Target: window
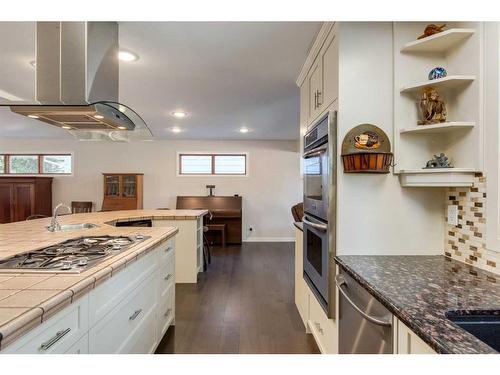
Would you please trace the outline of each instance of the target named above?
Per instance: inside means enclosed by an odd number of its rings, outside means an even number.
[[[247,173],[246,163],[247,159],[247,154],[194,154],[184,153],[179,155],[179,175],[246,175]]]
[[[11,174],[24,174],[28,175],[39,174],[72,174],[72,155],[68,154],[0,154],[0,173]]]

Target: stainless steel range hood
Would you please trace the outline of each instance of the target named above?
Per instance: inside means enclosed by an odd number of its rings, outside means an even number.
[[[118,24],[114,22],[36,22],[36,80],[35,101],[41,105],[21,105],[11,106],[11,111],[68,130],[79,139],[90,140],[126,140],[130,138],[148,139],[152,137],[151,132],[140,116],[127,106],[118,103],[119,82],[118,37]]]

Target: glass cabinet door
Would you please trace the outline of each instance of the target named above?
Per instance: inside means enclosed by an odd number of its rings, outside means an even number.
[[[120,193],[120,180],[119,176],[111,175],[109,176],[105,176],[105,195],[108,197],[119,197]]]
[[[136,195],[137,187],[136,176],[132,175],[124,176],[123,177],[123,185],[122,196],[128,198],[134,198]]]

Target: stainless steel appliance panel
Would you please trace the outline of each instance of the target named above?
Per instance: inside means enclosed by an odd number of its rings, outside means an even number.
[[[387,309],[356,281],[341,269],[335,280],[339,293],[339,354],[393,354],[393,317],[389,310]]]

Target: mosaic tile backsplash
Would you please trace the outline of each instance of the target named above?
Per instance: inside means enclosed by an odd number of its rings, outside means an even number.
[[[485,212],[486,198],[486,178],[480,174],[476,174],[472,187],[454,187],[448,188],[446,192],[445,221],[445,255],[449,257],[488,271],[500,274],[500,253],[488,251],[485,244],[486,222]],[[454,226],[447,223],[447,205],[458,205],[458,225]]]

